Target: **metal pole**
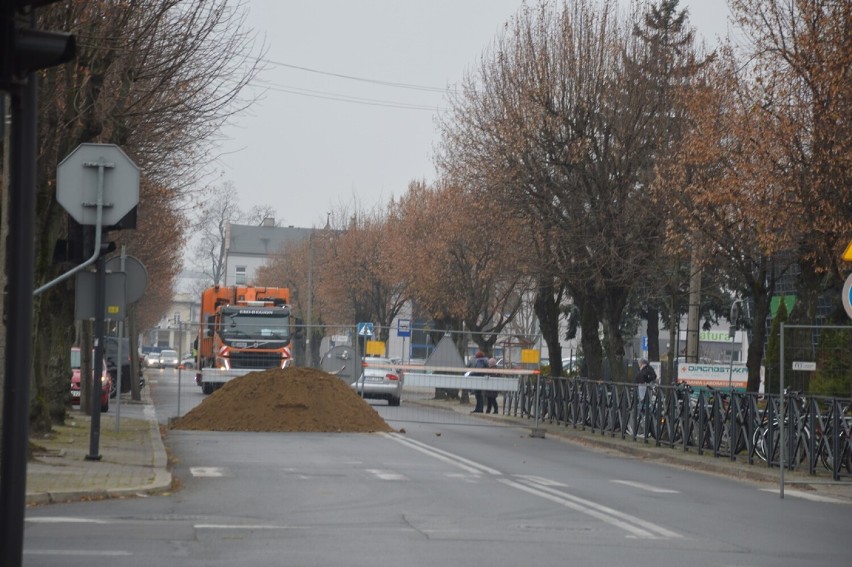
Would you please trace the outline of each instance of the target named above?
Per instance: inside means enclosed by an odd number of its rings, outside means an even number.
[[[120,432],[120,415],[122,384],[122,369],[123,365],[122,348],[124,329],[123,321],[119,321],[117,328],[117,353],[116,357],[118,362],[117,367],[116,401],[115,402],[116,408],[115,431]],[[122,256],[122,264],[124,260]]]
[[[90,444],[89,452],[84,459],[89,460],[100,460],[99,445],[102,384],[101,377],[104,361],[105,325],[104,314],[106,307],[106,261],[102,254],[97,261],[97,271],[95,297],[95,354],[91,401]],[[99,167],[99,186],[102,186],[103,168]]]
[[[29,420],[29,389],[31,376],[34,264],[34,250],[33,233],[36,189],[37,123],[37,75],[30,73],[26,86],[10,91],[12,117],[11,164],[9,194],[9,231],[7,245],[9,252],[8,264],[15,268],[7,272],[7,323],[2,438],[0,445],[0,566],[19,567],[22,563],[27,455]]]
[[[181,414],[181,377],[182,365],[181,363],[183,359],[182,352],[183,339],[182,322],[178,322],[178,362],[177,369],[178,373],[177,410],[176,418],[180,418]]]
[[[537,384],[536,388],[535,405],[535,429],[539,428],[540,402],[540,396],[541,382],[542,378],[541,374],[536,374],[536,380]]]
[[[122,385],[122,380],[123,376],[122,369],[123,365],[122,352],[122,346],[124,335],[124,322],[122,319],[118,324],[117,358],[118,362],[117,371],[116,400],[116,408],[115,431],[120,432],[120,416]],[[122,245],[120,260],[120,271],[124,273],[126,266],[126,246]]]
[[[780,447],[779,461],[780,475],[779,495],[782,500],[784,498],[785,454],[785,405],[784,382],[784,337],[785,325],[782,321],[780,325],[780,414],[779,418],[780,422],[780,435],[779,439]]]
[[[305,334],[306,332],[306,366],[312,368],[315,366],[312,354],[311,342],[312,322],[312,275],[313,253],[313,230],[312,228],[309,235],[307,287],[307,301],[306,314],[307,316]]]

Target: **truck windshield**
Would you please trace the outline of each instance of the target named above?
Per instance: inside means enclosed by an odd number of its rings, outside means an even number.
[[[234,339],[269,340],[289,340],[289,313],[271,313],[267,314],[245,313],[223,313],[221,331],[223,338]]]

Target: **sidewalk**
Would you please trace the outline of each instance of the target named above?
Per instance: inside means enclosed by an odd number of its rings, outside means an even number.
[[[145,387],[142,402],[123,401],[118,433],[115,424],[115,400],[112,401],[109,413],[101,414],[99,445],[100,460],[86,460],[90,447],[90,417],[75,409],[69,412],[65,425],[55,426],[52,433],[42,438],[31,436],[30,443],[38,447],[27,467],[26,506],[33,506],[51,503],[146,495],[166,492],[171,489],[172,476],[167,467],[167,457],[153,405]],[[143,420],[125,417],[128,405],[142,405]]]

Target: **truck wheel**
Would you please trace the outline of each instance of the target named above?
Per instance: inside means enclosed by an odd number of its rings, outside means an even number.
[[[209,383],[202,383],[202,392],[206,395],[208,395],[213,393],[214,389],[213,385]]]

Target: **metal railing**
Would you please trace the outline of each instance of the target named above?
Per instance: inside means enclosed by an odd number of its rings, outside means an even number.
[[[780,465],[782,452],[780,415],[784,415],[784,463],[786,468],[806,471],[812,475],[826,468],[835,480],[852,476],[852,412],[849,399],[808,396],[797,393],[767,395],[709,388],[693,389],[681,384],[672,386],[655,385],[646,389],[644,398],[639,398],[638,384],[597,381],[573,378],[522,376],[517,391],[507,393],[503,413],[568,426],[606,435],[711,455],[718,458],[738,459],[771,467]]]

